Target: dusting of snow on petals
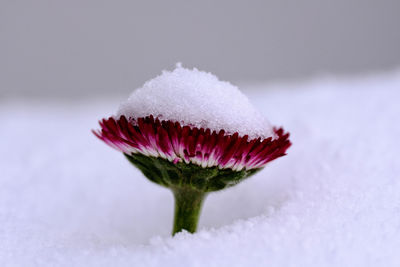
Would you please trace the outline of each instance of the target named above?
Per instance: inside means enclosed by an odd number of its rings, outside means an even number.
[[[175,122],[156,119],[151,115],[148,117],[128,120],[125,116],[121,116],[118,120],[111,118],[100,121],[101,130],[97,131],[93,131],[96,136],[112,147],[126,154],[134,154],[139,153],[147,156],[163,158],[175,164],[179,162],[192,163],[204,167],[213,167],[217,166],[222,169],[231,169],[235,171],[239,171],[245,169],[250,169],[261,168],[271,161],[279,157],[283,156],[291,144],[289,140],[289,133],[284,133],[283,129],[274,129],[275,139],[269,138],[262,140],[260,138],[248,140],[248,135],[241,137],[237,132],[232,135],[226,134],[223,129],[218,132],[208,129],[186,126],[181,126],[179,122]]]
[[[252,105],[244,94],[235,86],[225,81],[220,81],[215,75],[196,69],[189,69],[182,67],[179,62],[173,71],[163,71],[161,75],[146,82],[142,87],[135,90],[126,101],[121,104],[117,113],[117,118],[123,115],[129,118],[135,118],[146,117],[151,115],[162,120],[168,120],[180,122],[183,125],[188,125],[200,128],[208,128],[217,132],[222,129],[229,134],[237,133],[242,136],[247,135],[251,138],[267,138],[273,136],[274,132],[272,127],[269,123]]]

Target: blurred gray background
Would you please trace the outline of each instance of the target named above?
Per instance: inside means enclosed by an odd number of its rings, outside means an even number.
[[[280,0],[246,1],[225,0],[221,1],[120,1],[70,0],[66,1],[48,0],[27,1],[15,0],[0,0],[0,98],[47,97],[68,98],[117,94],[126,94],[149,79],[159,74],[162,69],[172,69],[176,62],[181,61],[186,66],[195,67],[215,73],[222,79],[240,83],[256,83],[302,79],[325,73],[344,75],[390,70],[400,66],[400,1],[334,0],[319,0],[288,1]]]

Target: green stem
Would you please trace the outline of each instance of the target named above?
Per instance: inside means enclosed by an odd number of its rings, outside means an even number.
[[[176,187],[172,189],[174,195],[175,201],[174,224],[172,235],[176,234],[184,229],[193,234],[196,230],[198,222],[203,201],[206,195],[206,193],[194,189],[188,188],[178,188]]]

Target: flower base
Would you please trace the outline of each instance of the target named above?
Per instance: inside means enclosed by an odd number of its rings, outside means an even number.
[[[158,184],[172,189],[175,188],[186,188],[196,190],[203,192],[208,192],[217,191],[237,184],[246,178],[262,169],[261,168],[248,170],[244,169],[240,171],[234,171],[231,169],[220,169],[217,167],[210,167],[206,168],[190,163],[188,164],[183,162],[173,163],[165,159],[145,156],[141,154],[125,154],[128,160],[141,171],[149,180]]]
[[[237,184],[260,170],[261,168],[248,170],[244,169],[240,171],[234,171],[230,169],[221,169],[217,167],[210,167],[206,168],[190,163],[188,164],[183,162],[173,163],[165,159],[145,156],[140,154],[125,154],[126,158],[144,174],[150,181],[171,189],[174,195],[175,201],[175,216],[174,221],[173,234],[177,233],[184,229],[192,233],[196,231],[197,224],[200,214],[202,203],[207,193],[220,190]]]

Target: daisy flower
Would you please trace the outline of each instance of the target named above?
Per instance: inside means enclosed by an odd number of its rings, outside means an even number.
[[[235,185],[260,170],[269,162],[284,155],[290,146],[289,135],[281,128],[272,127],[264,117],[253,108],[246,96],[241,93],[238,88],[227,82],[220,81],[216,76],[196,69],[186,69],[179,64],[172,72],[165,71],[159,76],[147,82],[140,88],[135,90],[126,102],[122,103],[116,115],[100,121],[100,130],[92,131],[96,136],[113,148],[119,151],[150,180],[172,190],[175,198],[175,210],[173,234],[185,230],[195,233],[203,201],[207,193],[223,189]]]

